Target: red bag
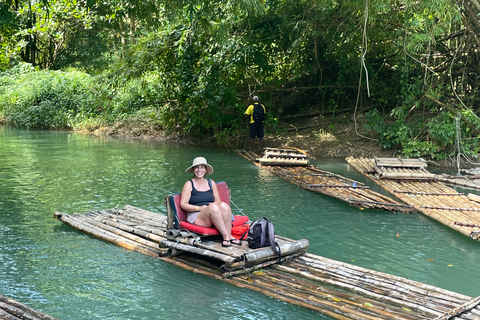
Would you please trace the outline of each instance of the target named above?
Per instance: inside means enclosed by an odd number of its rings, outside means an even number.
[[[231,232],[233,237],[240,240],[246,240],[248,234],[248,230],[250,226],[249,224],[243,224],[239,226],[233,226]]]

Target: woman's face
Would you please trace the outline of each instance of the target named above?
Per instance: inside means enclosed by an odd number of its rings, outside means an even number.
[[[206,166],[202,165],[199,165],[194,168],[194,173],[196,177],[203,177],[206,173]]]

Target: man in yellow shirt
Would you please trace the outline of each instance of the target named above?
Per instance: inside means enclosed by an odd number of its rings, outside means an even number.
[[[263,151],[264,124],[266,110],[264,106],[259,102],[259,97],[255,95],[252,99],[254,103],[248,107],[246,111],[245,110],[245,115],[249,116],[250,120],[250,130],[251,146],[251,150],[253,153],[255,142],[255,137],[258,137],[260,142],[261,151]]]

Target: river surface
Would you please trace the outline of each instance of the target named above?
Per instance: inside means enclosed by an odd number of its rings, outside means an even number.
[[[244,289],[193,273],[159,260],[121,248],[78,231],[54,219],[54,212],[83,213],[91,209],[107,209],[128,204],[159,213],[166,214],[163,200],[165,195],[180,191],[185,181],[192,176],[184,171],[196,156],[204,156],[215,169],[211,178],[217,181],[225,180],[231,188],[234,212],[239,208],[253,220],[265,216],[273,222],[278,234],[294,239],[306,238],[310,241],[309,252],[318,255],[418,281],[474,297],[480,296],[480,244],[418,213],[408,214],[356,209],[335,199],[301,189],[255,166],[234,152],[223,149],[196,147],[150,141],[118,139],[66,132],[30,131],[0,128],[0,293],[62,320],[131,319],[329,319],[314,312]],[[369,184],[372,188],[379,189],[341,159],[316,159],[311,162],[318,167]],[[458,189],[462,192],[476,192]]]

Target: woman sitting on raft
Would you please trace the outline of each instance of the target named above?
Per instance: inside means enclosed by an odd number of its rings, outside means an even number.
[[[204,177],[213,173],[213,167],[207,163],[206,159],[202,157],[198,157],[193,160],[193,164],[185,172],[194,172],[194,177],[185,183],[182,190],[180,203],[181,207],[187,214],[187,222],[204,227],[210,227],[214,226],[219,232],[223,238],[222,246],[228,247],[232,244],[241,245],[241,241],[233,237],[231,233],[232,221],[232,215],[230,206],[226,203],[221,201],[217,187],[213,180]]]

